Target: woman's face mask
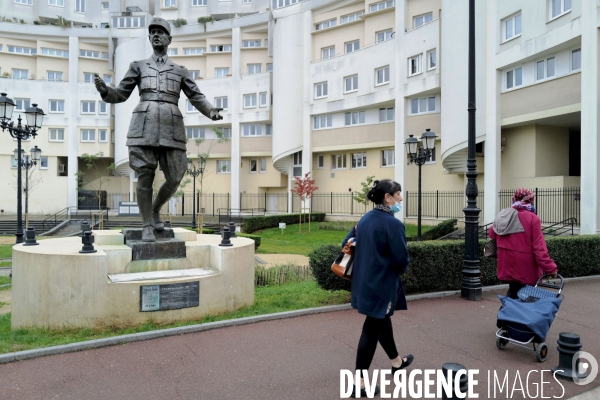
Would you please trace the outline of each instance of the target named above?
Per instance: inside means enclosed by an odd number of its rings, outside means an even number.
[[[393,213],[397,213],[401,211],[402,209],[402,205],[400,202],[402,199],[400,192],[397,192],[397,195],[392,196],[391,194],[389,198],[388,197],[388,202],[390,209]],[[394,202],[394,204],[390,203]]]
[[[402,209],[402,204],[398,202],[396,202],[395,205],[390,206],[391,211],[395,213],[397,213],[401,211]]]

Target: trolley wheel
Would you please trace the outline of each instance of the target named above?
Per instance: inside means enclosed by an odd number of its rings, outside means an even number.
[[[543,362],[546,360],[548,353],[548,348],[546,344],[545,343],[541,343],[537,346],[536,353],[536,357],[539,362]]]
[[[496,340],[496,346],[501,350],[505,348],[508,342],[508,340],[497,337]],[[506,337],[508,336],[507,332],[503,332],[500,334],[504,337]]]

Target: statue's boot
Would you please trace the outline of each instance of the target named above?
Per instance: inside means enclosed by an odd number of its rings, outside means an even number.
[[[142,218],[143,224],[142,237],[142,241],[147,242],[155,242],[156,240],[155,232],[154,228],[152,224],[152,189],[146,189],[138,187],[136,190],[137,196],[137,201]]]
[[[164,230],[164,223],[160,219],[160,210],[165,203],[176,193],[177,187],[176,185],[174,189],[166,182],[161,185],[152,205],[152,224],[154,228],[158,231]]]

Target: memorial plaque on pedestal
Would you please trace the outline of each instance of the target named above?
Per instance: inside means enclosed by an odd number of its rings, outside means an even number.
[[[199,281],[190,282],[174,284],[156,285],[140,286],[140,312],[157,311],[171,310],[184,308],[195,307],[199,306]]]

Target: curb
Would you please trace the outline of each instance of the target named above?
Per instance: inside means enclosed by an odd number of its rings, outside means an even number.
[[[0,354],[0,364],[36,358],[44,356],[68,353],[73,352],[154,339],[234,326],[251,324],[260,322],[338,311],[352,310],[350,303],[338,305],[327,306],[283,312],[208,323],[156,330],[146,332],[117,336],[43,348],[10,353]],[[406,296],[407,301],[445,297],[460,294],[460,290],[419,294]],[[566,278],[564,282],[600,279],[600,274],[586,277]],[[508,288],[507,284],[483,287],[484,292]]]

